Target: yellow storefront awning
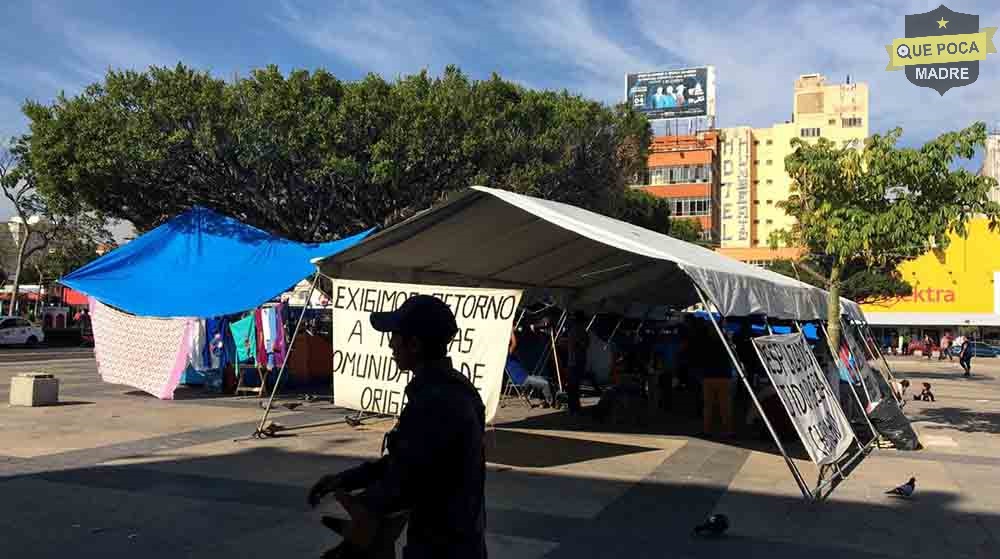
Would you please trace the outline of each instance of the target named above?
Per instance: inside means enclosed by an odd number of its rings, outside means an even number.
[[[1000,315],[989,313],[927,313],[905,312],[878,312],[866,311],[865,315],[869,324],[873,326],[1000,326]]]

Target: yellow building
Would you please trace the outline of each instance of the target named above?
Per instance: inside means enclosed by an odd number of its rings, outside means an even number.
[[[990,232],[987,220],[982,218],[971,221],[967,238],[952,237],[947,249],[929,252],[914,260],[903,263],[899,269],[904,278],[913,288],[913,295],[884,304],[862,306],[868,320],[874,326],[902,330],[919,335],[930,333],[935,339],[946,330],[954,332],[957,327],[968,326],[988,327],[1000,325],[1000,233]]]
[[[793,88],[793,120],[766,128],[737,127],[723,130],[722,155],[723,173],[721,186],[723,207],[721,252],[744,261],[767,261],[791,256],[791,250],[769,250],[769,240],[772,233],[789,228],[794,221],[776,205],[790,196],[791,180],[784,168],[784,158],[792,152],[791,142],[795,137],[809,141],[823,137],[841,145],[861,147],[869,131],[869,95],[867,85],[862,83],[828,84],[824,76],[816,73],[799,76]],[[750,195],[750,234],[748,239],[740,236],[742,214],[734,208],[726,217],[726,192],[739,191],[739,165],[743,163],[742,157],[749,157]],[[749,151],[741,152],[739,146],[748,140],[749,131]],[[734,171],[726,174],[727,167]]]

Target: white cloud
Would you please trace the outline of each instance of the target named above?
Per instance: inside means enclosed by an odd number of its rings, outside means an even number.
[[[624,77],[627,72],[649,70],[662,66],[665,61],[663,56],[653,56],[627,48],[613,38],[584,2],[577,0],[568,0],[564,2],[549,2],[543,1],[494,4],[495,18],[499,25],[527,50],[548,63],[571,69],[571,76],[553,76],[556,87],[564,87],[593,98],[608,102],[619,102],[624,96]]]
[[[307,8],[288,0],[282,0],[280,13],[271,15],[271,20],[302,43],[337,57],[365,71],[378,72],[388,79],[426,69],[438,71],[447,64],[459,61],[460,45],[476,39],[461,23],[448,16],[434,13],[430,8],[407,4],[391,6],[375,1],[355,5],[350,8],[332,6],[316,9],[314,5]]]
[[[35,19],[40,23],[40,31],[56,36],[63,43],[57,64],[50,63],[47,70],[36,70],[36,79],[46,81],[60,89],[79,90],[87,83],[101,80],[108,69],[127,69],[144,70],[152,65],[171,66],[182,60],[193,66],[189,58],[185,59],[177,49],[148,35],[111,27],[93,20],[83,19],[69,14],[66,10],[45,4],[33,6]]]

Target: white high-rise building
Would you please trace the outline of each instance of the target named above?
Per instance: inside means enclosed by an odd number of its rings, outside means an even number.
[[[1000,123],[995,123],[993,127],[989,132],[987,137],[985,153],[981,174],[991,177],[1000,182]],[[995,186],[989,194],[989,199],[1000,204],[1000,186]]]

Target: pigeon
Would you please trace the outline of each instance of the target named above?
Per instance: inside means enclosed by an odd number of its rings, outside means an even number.
[[[694,535],[701,536],[717,537],[722,535],[728,530],[729,524],[727,516],[723,514],[713,514],[702,524],[695,527],[693,531]]]
[[[902,497],[911,497],[915,489],[915,478],[911,477],[908,482],[893,489],[886,491],[885,495],[890,495]]]

